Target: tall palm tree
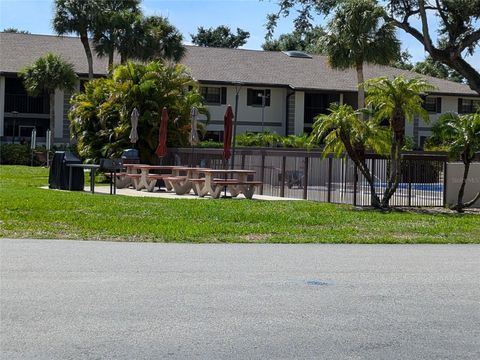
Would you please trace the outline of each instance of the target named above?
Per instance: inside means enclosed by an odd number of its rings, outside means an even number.
[[[50,53],[36,60],[34,64],[22,70],[19,74],[23,81],[24,86],[28,93],[33,96],[38,96],[46,92],[49,96],[50,118],[50,127],[52,140],[55,138],[55,90],[65,90],[69,91],[73,90],[78,79],[72,64],[64,61],[60,56]]]
[[[93,79],[93,58],[88,36],[95,30],[95,26],[98,22],[97,17],[101,12],[100,2],[91,0],[55,0],[55,12],[53,22],[53,29],[60,35],[74,33],[79,35],[87,57],[89,79]]]
[[[102,5],[102,12],[99,14],[95,28],[93,37],[95,45],[95,51],[100,57],[108,56],[108,67],[110,71],[113,68],[114,56],[115,51],[118,50],[120,38],[128,29],[137,17],[141,15],[140,4],[140,0],[100,0]]]
[[[326,52],[328,56],[330,65],[334,68],[340,69],[355,68],[357,73],[358,89],[358,108],[363,108],[365,95],[363,86],[364,80],[363,66],[365,62],[383,65],[387,65],[398,59],[400,52],[400,43],[396,37],[394,24],[384,21],[385,12],[383,8],[378,5],[376,0],[346,0],[340,4],[336,12],[328,25],[327,34],[324,38]]]
[[[414,116],[418,116],[428,122],[428,113],[423,107],[423,102],[422,95],[434,88],[424,80],[419,78],[411,79],[406,79],[402,77],[397,77],[391,81],[385,77],[378,78],[369,80],[365,83],[367,92],[366,104],[373,109],[374,115],[379,121],[388,119],[391,132],[390,167],[390,172],[382,202],[382,207],[388,207],[389,201],[397,189],[401,173],[401,151],[405,143],[405,132],[406,120],[412,121]]]
[[[465,202],[463,201],[464,193],[469,171],[470,165],[475,158],[475,153],[480,151],[480,112],[461,115],[448,113],[441,116],[432,128],[433,135],[428,142],[445,146],[448,150],[450,157],[456,160],[461,159],[464,164],[464,171],[462,183],[459,189],[457,203],[450,208],[459,212],[463,212],[463,209],[472,205],[480,198],[480,190],[472,200]]]
[[[342,105],[332,104],[329,109],[329,114],[324,114],[316,116],[311,135],[311,143],[319,143],[323,141],[324,145],[323,154],[325,156],[332,153],[338,156],[343,156],[346,154],[350,157],[364,176],[369,185],[371,190],[372,206],[378,208],[381,206],[381,202],[375,190],[373,177],[366,162],[366,156],[367,150],[373,151],[381,154],[387,152],[390,145],[389,135],[389,131],[380,125],[376,118],[371,118],[366,121],[361,120],[361,111],[355,110],[349,105]]]

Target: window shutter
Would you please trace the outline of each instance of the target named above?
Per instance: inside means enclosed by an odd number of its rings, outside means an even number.
[[[462,109],[463,111],[462,106],[462,98],[458,98],[458,113],[461,114],[462,114]]]
[[[265,106],[270,106],[270,93],[271,95],[270,89],[266,89],[265,92]]]
[[[227,89],[226,87],[222,87],[221,90],[221,104],[226,104],[227,102]]]
[[[253,90],[251,89],[247,89],[247,106],[251,106],[253,102],[252,95],[253,97]]]
[[[437,97],[436,106],[436,113],[441,113],[442,111],[442,99],[441,97]]]

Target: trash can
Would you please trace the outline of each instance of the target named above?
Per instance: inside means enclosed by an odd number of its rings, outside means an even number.
[[[80,164],[83,162],[70,152],[56,151],[54,155],[50,168],[49,175],[49,188],[54,189],[60,189],[65,190],[69,189],[69,176],[70,168],[66,165],[71,164]],[[72,179],[71,190],[83,191],[84,187],[84,173],[82,168],[72,168]]]
[[[121,158],[124,164],[136,164],[140,163],[139,153],[137,149],[127,149],[123,151],[122,154]]]

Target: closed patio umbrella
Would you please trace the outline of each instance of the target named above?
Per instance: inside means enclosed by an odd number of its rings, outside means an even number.
[[[131,131],[129,137],[131,143],[134,144],[138,141],[138,134],[137,130],[139,117],[139,112],[137,108],[135,107],[132,112],[131,115]]]
[[[232,127],[233,123],[232,121],[233,117],[233,113],[231,105],[228,105],[227,109],[224,116],[224,147],[223,156],[226,162],[231,156],[232,134]]]
[[[191,114],[191,130],[189,138],[189,142],[192,147],[198,145],[199,141],[200,143],[199,137],[197,131],[197,123],[196,118],[198,115],[198,110],[196,107],[192,107]]]
[[[157,148],[155,152],[155,153],[158,157],[162,157],[166,155],[167,153],[167,139],[168,117],[168,113],[166,107],[164,107],[162,111],[161,119],[160,123],[159,132],[159,139]]]

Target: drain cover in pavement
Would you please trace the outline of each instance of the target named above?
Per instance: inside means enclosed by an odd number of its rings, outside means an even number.
[[[333,285],[333,281],[327,280],[307,280],[306,283],[307,285],[314,286],[322,286]]]

